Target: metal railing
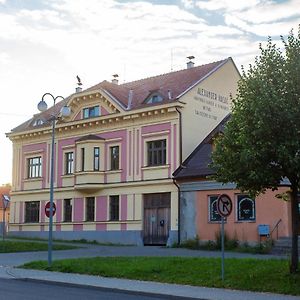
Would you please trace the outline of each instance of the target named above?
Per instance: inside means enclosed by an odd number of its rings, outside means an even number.
[[[282,221],[282,218],[281,220],[280,218],[274,226],[270,233],[269,237],[272,238],[272,235],[275,230],[276,230],[276,240],[278,240],[278,229],[279,225]]]

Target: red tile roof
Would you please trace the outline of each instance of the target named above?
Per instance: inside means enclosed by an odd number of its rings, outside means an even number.
[[[139,80],[126,83],[120,85],[104,81],[81,92],[84,93],[94,91],[101,89],[106,93],[113,97],[125,109],[127,109],[129,92],[132,89],[132,102],[129,110],[171,102],[178,99],[179,96],[186,92],[196,84],[208,76],[231,58],[228,58],[223,60],[191,68],[164,74]],[[36,115],[31,119],[23,123],[11,131],[14,132],[20,132],[34,128],[33,124],[35,120],[40,119],[49,120],[49,119],[54,108],[53,107],[44,112]],[[159,93],[163,98],[163,102],[150,104],[144,102],[153,91]],[[57,112],[74,94],[64,100],[56,104],[55,109]],[[171,94],[171,99],[169,99],[168,90]],[[48,124],[38,126],[49,126]]]

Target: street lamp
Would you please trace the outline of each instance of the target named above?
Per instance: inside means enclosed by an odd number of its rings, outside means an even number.
[[[10,199],[8,195],[3,194],[2,196],[3,206],[3,241],[4,243],[5,235],[5,213],[10,201]]]
[[[54,97],[51,93],[46,93],[42,96],[42,100],[38,104],[38,110],[41,112],[45,112],[48,108],[48,106],[44,99],[47,96],[51,97],[54,103],[53,104],[54,109],[49,121],[52,123],[52,127],[51,158],[50,181],[50,200],[49,221],[49,225],[48,248],[48,266],[51,267],[52,261],[52,242],[53,220],[53,207],[54,185],[54,168],[55,134],[55,129],[56,121],[60,118],[69,116],[71,112],[69,107],[65,106],[61,108],[60,112],[55,112],[55,108],[56,100],[60,98],[65,101],[65,98],[61,96]]]

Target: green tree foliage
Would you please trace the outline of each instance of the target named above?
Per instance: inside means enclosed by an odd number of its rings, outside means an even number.
[[[256,195],[269,189],[275,190],[283,179],[288,178],[291,184],[292,253],[290,267],[290,272],[295,273],[298,269],[298,252],[297,233],[299,226],[299,217],[297,195],[300,190],[300,25],[297,36],[291,31],[286,40],[282,37],[283,52],[269,38],[266,47],[260,46],[260,55],[255,59],[255,63],[249,66],[249,71],[242,70],[242,77],[239,83],[237,97],[233,99],[232,116],[225,129],[224,134],[216,140],[216,146],[213,156],[213,167],[216,171],[216,180],[223,182],[235,182],[238,188]]]

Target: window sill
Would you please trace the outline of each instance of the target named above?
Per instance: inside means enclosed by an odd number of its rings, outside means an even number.
[[[222,221],[208,221],[208,224],[222,224]],[[227,222],[227,220],[224,220],[224,224],[228,223]]]
[[[162,165],[148,166],[144,166],[140,168],[143,170],[148,170],[152,169],[150,170],[157,169],[167,169],[171,166],[168,164],[164,164],[166,165]]]
[[[92,174],[102,174],[106,171],[100,170],[86,170],[84,171],[79,171],[74,173],[75,175],[79,175]]]
[[[107,170],[106,173],[108,174],[121,173],[122,171],[122,169],[117,169],[119,170]]]
[[[24,179],[24,182],[28,182],[39,181],[43,180],[43,177],[36,177],[32,178],[28,178]]]
[[[74,177],[74,173],[70,174],[65,174],[60,177],[64,178],[70,178]]]
[[[256,220],[238,220],[236,221],[234,222],[236,223],[256,223]]]

